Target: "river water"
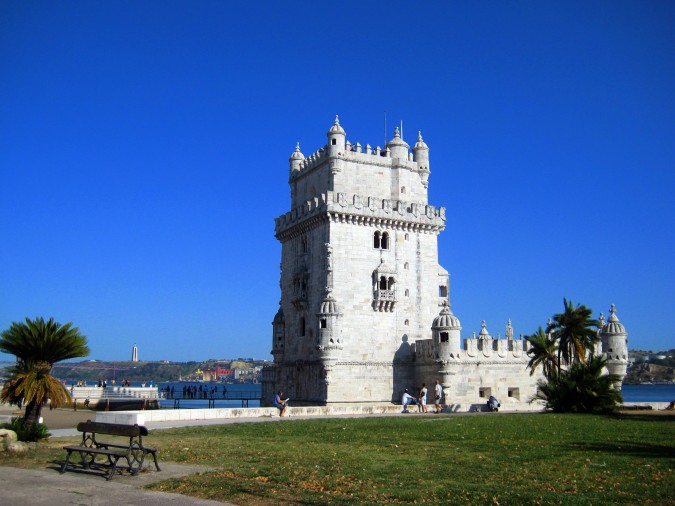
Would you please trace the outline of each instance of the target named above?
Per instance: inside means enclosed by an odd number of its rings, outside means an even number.
[[[254,392],[259,395],[263,386],[259,384],[233,384],[186,382],[161,382],[156,385],[160,391],[173,387],[176,394],[181,393],[184,386],[191,386],[202,387],[202,393],[205,389],[211,396],[211,389],[215,389],[213,396],[216,400],[216,408],[234,408],[242,406],[241,400],[222,399],[223,388],[227,388],[228,393],[233,394],[241,392]],[[622,385],[622,391],[624,402],[668,402],[675,401],[675,384],[658,384],[656,385]],[[180,401],[181,408],[208,408],[208,399],[186,399]],[[175,402],[171,399],[162,398],[159,405],[163,408],[173,408]],[[259,407],[260,403],[256,400],[250,400],[248,406],[253,407]],[[132,386],[142,386],[133,381]]]

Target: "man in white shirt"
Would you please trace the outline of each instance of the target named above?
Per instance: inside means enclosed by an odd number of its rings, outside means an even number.
[[[403,413],[409,413],[407,406],[415,403],[415,398],[408,393],[408,389],[406,389],[402,396],[402,400],[401,400],[403,407]]]
[[[435,384],[435,412],[438,413],[442,412],[443,407],[442,409],[441,402],[443,393],[443,389],[438,379],[436,379]]]

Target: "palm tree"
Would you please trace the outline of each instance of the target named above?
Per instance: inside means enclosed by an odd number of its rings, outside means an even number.
[[[593,346],[600,340],[597,331],[599,321],[591,318],[592,310],[581,304],[575,307],[572,301],[564,298],[565,311],[554,315],[545,332],[550,333],[558,345],[558,374],[560,378],[561,367],[563,363],[570,365],[576,362],[585,362],[587,352],[593,352]]]
[[[588,360],[577,362],[567,370],[562,372],[559,378],[550,378],[548,382],[540,381],[538,388],[537,397],[546,402],[546,408],[556,412],[597,413],[605,413],[613,411],[622,401],[621,391],[613,386],[615,382],[621,381],[619,376],[611,374],[605,374],[606,359],[599,356],[589,355]]]
[[[86,336],[80,334],[79,329],[70,323],[61,325],[52,318],[45,322],[43,318],[30,319],[26,317],[25,322],[13,322],[9,328],[0,334],[0,351],[15,355],[17,359],[17,365],[10,369],[12,376],[5,385],[0,395],[3,401],[16,403],[22,400],[27,404],[23,423],[27,425],[39,420],[42,407],[49,398],[53,407],[59,407],[70,400],[69,393],[59,380],[51,375],[53,365],[57,362],[68,359],[87,356],[89,352]]]
[[[541,364],[543,372],[545,378],[551,378],[557,370],[558,359],[555,357],[558,350],[556,342],[551,335],[546,333],[540,325],[537,332],[530,336],[524,338],[531,344],[527,353],[531,358],[527,366],[530,370],[530,375],[533,375],[537,367]]]

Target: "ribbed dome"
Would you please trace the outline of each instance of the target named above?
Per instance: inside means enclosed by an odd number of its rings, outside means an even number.
[[[615,304],[612,304],[611,306],[609,319],[605,325],[601,329],[600,333],[604,335],[609,335],[626,334],[626,331],[624,327],[620,322],[616,314]]]
[[[323,301],[320,307],[320,314],[327,315],[336,315],[340,313],[338,304],[332,296],[331,294],[328,294]]]
[[[345,131],[340,125],[338,116],[336,115],[335,121],[333,126],[329,129],[328,134],[328,135],[335,134],[339,134],[346,135]]]
[[[489,333],[486,327],[486,323],[484,319],[482,322],[482,327],[478,337],[480,339],[491,339],[492,337]]]
[[[432,330],[453,329],[461,330],[460,320],[453,314],[448,305],[444,305],[438,316],[433,320],[432,326]]]
[[[284,318],[284,314],[282,308],[279,308],[273,320],[273,324],[284,324],[285,320]]]
[[[418,150],[421,149],[427,150],[429,149],[425,142],[424,142],[422,137],[421,132],[418,132],[418,140],[414,147],[414,150]]]
[[[304,155],[300,152],[299,142],[298,142],[295,149],[290,158],[290,160],[303,160],[305,159]]]
[[[407,150],[410,146],[401,138],[400,133],[398,127],[396,127],[395,130],[394,138],[390,141],[387,143],[387,147],[396,146],[404,146]]]

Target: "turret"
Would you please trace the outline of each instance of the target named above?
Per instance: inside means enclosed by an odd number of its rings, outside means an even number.
[[[291,176],[295,172],[300,171],[301,165],[305,158],[303,154],[300,151],[299,142],[298,142],[294,151],[289,159],[290,164],[290,168]]]
[[[319,325],[318,339],[317,348],[322,359],[331,361],[336,359],[339,352],[343,348],[340,329],[338,323],[341,314],[337,303],[328,289],[326,295],[320,306],[320,310],[317,314]]]
[[[610,374],[618,375],[621,379],[613,387],[620,389],[622,381],[626,374],[628,354],[627,333],[624,327],[620,322],[616,314],[615,304],[611,305],[609,319],[600,331],[600,335],[602,343],[602,350],[607,360],[607,368]]]
[[[409,145],[403,141],[400,135],[398,127],[396,127],[394,137],[392,140],[387,143],[387,148],[390,153],[390,158],[395,159],[408,160],[408,155]]]
[[[283,358],[285,339],[285,321],[283,309],[280,307],[276,314],[272,323],[273,325],[273,344],[272,355],[274,356],[275,362],[281,362]]]
[[[439,314],[434,320],[431,327],[433,343],[436,352],[441,360],[446,360],[449,358],[458,358],[460,350],[460,333],[461,327],[460,322],[457,317],[453,314],[448,303],[444,302],[443,306]]]
[[[424,169],[429,170],[429,149],[422,137],[421,132],[418,132],[418,140],[413,149],[414,156],[414,160],[417,164],[420,169]]]
[[[338,116],[336,115],[334,124],[327,133],[328,143],[327,147],[328,149],[328,157],[335,157],[345,152],[346,148],[346,134],[344,129],[340,125]]]

